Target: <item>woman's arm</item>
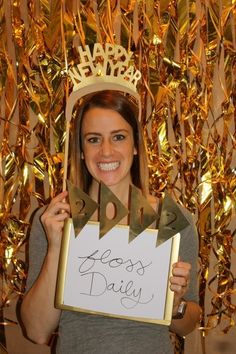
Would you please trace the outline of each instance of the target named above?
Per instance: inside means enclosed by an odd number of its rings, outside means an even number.
[[[190,276],[191,264],[184,262],[178,262],[173,265],[172,277],[170,279],[170,286],[171,290],[175,292],[174,299],[172,316],[175,317],[177,313],[181,301],[183,301],[188,290],[190,280]],[[200,306],[196,303],[192,301],[187,301],[187,306],[183,318],[179,319],[173,319],[170,326],[170,330],[180,336],[184,336],[193,331],[196,327],[197,323],[199,323],[201,311]]]
[[[39,276],[31,288],[24,297],[21,306],[21,317],[28,336],[30,339],[39,344],[47,343],[50,338],[53,331],[57,328],[61,311],[54,307],[54,303],[56,284],[58,264],[62,232],[65,219],[69,216],[70,208],[68,204],[64,202],[67,192],[63,192],[53,199],[41,217],[41,220],[47,235],[48,246],[47,253],[42,266]]]
[[[188,301],[186,311],[183,318],[181,319],[172,319],[171,325],[170,326],[170,330],[175,333],[182,337],[185,336],[193,331],[196,327],[199,322],[200,318],[201,311],[199,305],[193,302]]]

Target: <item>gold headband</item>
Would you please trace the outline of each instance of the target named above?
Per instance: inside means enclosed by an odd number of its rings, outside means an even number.
[[[92,93],[105,90],[115,90],[127,93],[135,98],[139,107],[139,112],[141,112],[141,108],[140,97],[137,91],[137,85],[138,81],[141,77],[140,71],[135,68],[131,63],[132,52],[127,52],[124,47],[114,44],[106,43],[104,47],[99,43],[95,43],[92,52],[87,44],[84,49],[82,47],[78,47],[79,63],[69,69],[69,75],[73,84],[73,91],[68,98],[66,108],[66,117],[67,121],[71,120],[72,113],[74,105],[80,98]]]

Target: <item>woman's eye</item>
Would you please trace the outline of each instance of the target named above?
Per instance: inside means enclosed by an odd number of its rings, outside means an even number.
[[[125,136],[122,134],[118,134],[114,136],[113,139],[115,141],[120,141],[125,139]]]
[[[99,141],[99,137],[91,137],[87,139],[88,142],[94,144],[99,143],[100,139]]]

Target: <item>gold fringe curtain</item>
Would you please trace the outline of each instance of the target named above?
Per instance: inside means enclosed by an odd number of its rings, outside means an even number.
[[[32,211],[39,205],[45,204],[48,198],[58,193],[62,186],[64,136],[65,132],[65,103],[71,88],[66,74],[68,68],[76,59],[76,46],[101,42],[119,43],[135,52],[135,65],[142,71],[142,82],[140,88],[143,105],[143,123],[150,160],[150,179],[151,191],[158,195],[167,188],[177,200],[194,214],[199,233],[200,251],[200,301],[203,311],[201,327],[203,334],[223,322],[225,333],[235,324],[236,305],[233,300],[235,276],[231,270],[231,258],[235,252],[233,241],[236,231],[235,211],[236,199],[236,136],[235,132],[236,116],[236,0],[230,0],[99,0],[95,1],[63,0],[0,0],[0,162],[0,232],[1,309],[11,305],[11,301],[22,294],[26,273],[26,262],[22,258],[23,248],[27,241],[27,232]],[[205,312],[205,294],[207,288],[212,293],[210,314]],[[208,277],[211,265],[214,269],[214,276]],[[1,322],[9,326],[12,322],[3,318]],[[214,264],[210,264],[210,253],[214,254]]]

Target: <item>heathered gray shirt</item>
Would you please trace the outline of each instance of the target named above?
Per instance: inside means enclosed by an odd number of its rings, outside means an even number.
[[[152,324],[120,319],[106,317],[63,310],[60,319],[56,352],[58,354],[168,354],[175,353],[170,338],[168,326]],[[30,289],[37,278],[41,269],[47,250],[47,238],[40,220],[40,215],[44,209],[40,209],[36,214],[34,218],[30,235],[29,254],[29,269],[27,283],[27,290]],[[185,297],[186,300],[198,302],[197,274],[198,241],[195,228],[192,223],[181,232],[180,252],[179,255],[181,260],[188,262],[192,265],[190,286],[188,292]],[[188,214],[185,213],[186,217],[191,219]]]

